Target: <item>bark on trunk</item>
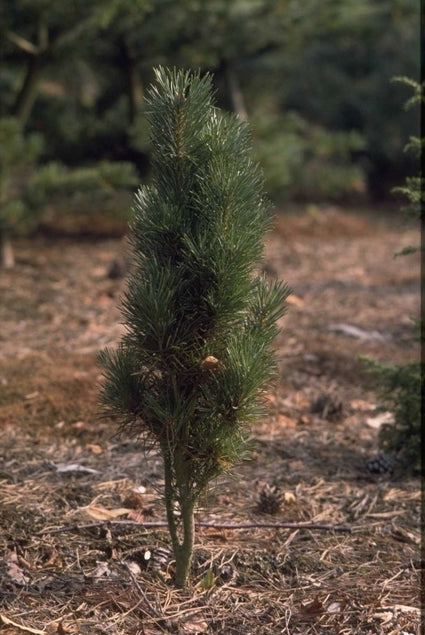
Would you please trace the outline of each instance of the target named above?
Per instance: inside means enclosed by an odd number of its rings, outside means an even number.
[[[122,64],[125,76],[126,89],[128,104],[128,121],[130,125],[134,124],[138,112],[143,102],[143,89],[137,59],[130,46],[127,42],[123,41],[121,45],[121,54]]]
[[[164,456],[165,494],[165,498],[168,526],[171,538],[176,565],[175,576],[175,585],[179,588],[183,588],[187,585],[189,577],[192,559],[195,533],[194,516],[194,499],[191,493],[183,497],[180,501],[181,523],[181,540],[179,536],[179,529],[176,519],[174,505],[175,507],[176,497],[175,485],[172,479],[172,473],[171,462]]]
[[[194,524],[194,506],[192,501],[183,501],[181,507],[183,539],[178,549],[178,553],[175,554],[176,562],[175,585],[180,588],[183,588],[187,585],[189,578],[193,552],[195,531]]]
[[[244,98],[238,79],[231,62],[227,62],[225,69],[226,80],[228,87],[233,109],[240,119],[247,121],[248,117]]]
[[[6,231],[2,231],[0,238],[0,264],[2,268],[7,269],[11,269],[15,266],[15,262],[14,253],[10,237]]]
[[[12,108],[12,115],[17,118],[23,127],[25,126],[27,122],[37,95],[38,88],[43,66],[43,54],[35,55],[29,57],[24,80],[21,88],[16,98]]]
[[[138,111],[140,108],[143,101],[143,91],[140,79],[138,66],[133,60],[129,60],[129,64],[127,68],[127,89],[129,109],[129,123],[130,125],[134,124]]]

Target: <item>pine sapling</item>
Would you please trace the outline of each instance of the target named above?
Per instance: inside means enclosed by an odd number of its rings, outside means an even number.
[[[263,251],[262,238],[270,222],[269,207],[264,197],[261,173],[250,158],[250,137],[246,124],[214,107],[211,78],[195,73],[159,68],[148,98],[148,114],[151,131],[153,179],[151,185],[138,190],[130,232],[134,263],[121,309],[127,330],[117,349],[102,351],[100,358],[104,371],[101,399],[107,413],[118,418],[122,430],[152,440],[162,454],[164,469],[164,493],[167,518],[175,559],[175,585],[183,588],[188,582],[194,543],[194,513],[197,502],[211,481],[243,458],[247,449],[247,426],[263,412],[265,389],[275,373],[276,364],[272,344],[278,331],[277,320],[283,315],[288,288],[281,282],[268,283],[255,272]]]

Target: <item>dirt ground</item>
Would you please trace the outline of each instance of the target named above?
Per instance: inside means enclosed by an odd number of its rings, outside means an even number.
[[[367,462],[379,452],[377,437],[382,417],[376,410],[377,398],[360,358],[363,354],[385,362],[404,362],[420,356],[410,319],[419,313],[420,268],[418,255],[393,259],[394,252],[419,241],[419,229],[403,224],[399,213],[309,208],[280,212],[274,231],[267,236],[263,270],[288,282],[293,290],[277,344],[280,362],[280,380],[270,399],[270,416],[252,427],[252,458],[215,483],[197,513],[196,551],[190,589],[178,592],[172,585],[173,565],[161,496],[161,463],[157,453],[143,454],[137,440],[116,436],[113,422],[99,418],[97,351],[116,344],[123,331],[118,306],[126,282],[119,270],[123,260],[124,241],[118,236],[52,234],[15,242],[17,267],[0,273],[0,633],[149,635],[171,633],[257,634],[358,634],[415,635],[420,632],[420,577],[424,565],[420,555],[420,479],[406,478],[397,472],[373,473]]]

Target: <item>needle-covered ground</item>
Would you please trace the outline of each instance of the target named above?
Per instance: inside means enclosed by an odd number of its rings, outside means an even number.
[[[117,635],[176,633],[257,634],[418,634],[420,629],[420,579],[424,564],[420,556],[420,480],[406,477],[380,458],[381,473],[374,471],[379,426],[391,415],[377,412],[378,400],[360,359],[363,354],[384,362],[405,362],[420,356],[411,319],[419,314],[419,256],[393,258],[394,252],[419,241],[418,228],[403,224],[399,213],[313,208],[282,211],[276,218],[275,230],[267,235],[263,270],[288,282],[293,290],[277,344],[280,362],[279,380],[270,398],[270,415],[252,428],[252,458],[216,483],[197,514],[198,526],[191,587],[177,592],[172,585],[173,565],[161,496],[162,474],[159,456],[144,453],[136,439],[117,437],[113,422],[99,418],[97,351],[117,342],[122,332],[118,307],[125,281],[125,244],[120,236],[100,237],[58,232],[15,242],[17,267],[0,275],[0,631],[8,635],[23,633]]]

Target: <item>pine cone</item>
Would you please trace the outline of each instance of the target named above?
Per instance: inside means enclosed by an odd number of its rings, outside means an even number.
[[[393,474],[395,467],[396,460],[394,456],[389,454],[383,453],[379,453],[367,460],[366,465],[366,470],[372,474]]]
[[[274,485],[265,484],[259,495],[259,499],[256,508],[257,513],[260,513],[273,515],[279,512],[283,501],[282,495],[278,487]]]

